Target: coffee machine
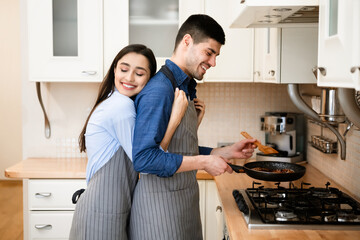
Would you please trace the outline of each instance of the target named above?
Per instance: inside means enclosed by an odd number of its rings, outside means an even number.
[[[304,115],[300,113],[274,112],[266,112],[265,115],[261,116],[261,130],[265,132],[265,145],[270,146],[277,150],[279,153],[275,154],[271,154],[267,155],[261,152],[256,154],[256,160],[261,161],[277,161],[288,162],[292,163],[299,162],[305,160],[305,139],[305,128],[306,130]]]

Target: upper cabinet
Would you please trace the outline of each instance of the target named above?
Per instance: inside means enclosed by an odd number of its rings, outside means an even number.
[[[103,5],[101,1],[95,0],[28,0],[23,2],[26,6],[27,21],[28,53],[29,80],[34,81],[101,81],[103,76],[102,61],[103,63],[103,34],[103,25],[102,21],[103,17]]]
[[[232,17],[231,13],[238,3],[238,1],[228,0],[219,1],[217,0],[204,0],[204,13],[209,15],[215,19],[223,28],[225,33],[225,45],[222,46],[220,54],[217,58],[215,68],[210,68],[205,75],[204,80],[206,82],[253,82],[253,69],[252,65],[253,61],[253,48],[254,36],[253,29],[238,29],[230,28]]]
[[[281,30],[276,28],[266,28],[264,29],[260,28],[255,29],[254,66],[254,82],[262,82],[275,83],[280,82],[280,56]]]
[[[317,28],[311,27],[297,28],[255,28],[255,35],[254,68],[254,82],[275,83],[316,83],[316,79],[312,72],[312,68],[317,65]]]
[[[318,68],[317,72],[318,80],[318,86],[333,87],[355,88],[356,90],[360,90],[360,22],[360,2],[357,0],[342,1],[334,0],[320,0],[319,11],[319,38],[318,61]]]
[[[116,54],[126,45],[136,43],[144,44],[153,50],[157,60],[158,68],[164,64],[166,58],[170,58],[173,51],[176,35],[180,24],[191,14],[204,12],[204,1],[180,0],[157,0],[151,1],[141,0],[29,0],[21,0],[27,16],[25,26],[27,30],[28,44],[29,81],[64,82],[101,82],[106,74]]]
[[[144,0],[130,0],[129,3],[129,44],[140,43],[145,45],[152,49],[156,57],[158,70],[162,66],[167,58],[171,57],[174,47],[175,39],[179,26],[179,7],[181,0],[156,0],[152,1]]]

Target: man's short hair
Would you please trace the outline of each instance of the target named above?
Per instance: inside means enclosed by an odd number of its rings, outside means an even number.
[[[180,28],[176,37],[174,52],[182,39],[186,34],[190,34],[193,39],[195,44],[202,42],[209,38],[211,38],[223,45],[225,44],[225,34],[221,26],[211,17],[207,15],[201,14],[195,14],[197,15],[192,15],[184,22]]]

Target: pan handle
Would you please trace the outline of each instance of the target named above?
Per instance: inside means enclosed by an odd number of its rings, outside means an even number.
[[[228,164],[232,169],[234,171],[237,173],[244,173],[244,168],[245,167],[236,165],[229,163]]]

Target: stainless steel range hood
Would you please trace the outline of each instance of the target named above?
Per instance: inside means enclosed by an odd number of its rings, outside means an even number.
[[[237,16],[231,25],[232,28],[249,28],[286,27],[313,27],[318,25],[319,11],[319,0],[241,0],[239,9]]]

